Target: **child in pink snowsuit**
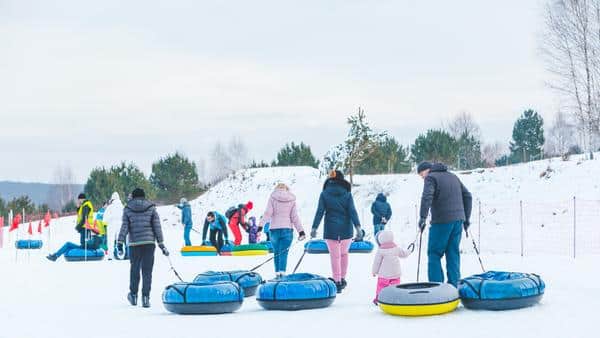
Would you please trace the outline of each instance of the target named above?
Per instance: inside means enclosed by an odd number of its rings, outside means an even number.
[[[380,245],[375,257],[372,269],[373,277],[378,276],[378,279],[375,298],[373,302],[376,306],[378,303],[378,296],[382,289],[388,286],[400,284],[401,270],[400,258],[406,258],[412,253],[399,247],[394,242],[394,237],[392,232],[388,230],[382,230],[377,235],[378,241]]]

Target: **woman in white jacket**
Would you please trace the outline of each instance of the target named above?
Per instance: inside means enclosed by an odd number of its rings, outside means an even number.
[[[394,237],[392,232],[388,230],[382,230],[377,235],[378,241],[380,245],[375,257],[373,264],[372,271],[373,277],[378,276],[378,279],[375,298],[373,302],[376,306],[378,303],[378,296],[382,289],[388,286],[400,284],[401,270],[400,258],[404,258],[409,256],[412,253],[399,247],[394,243]]]

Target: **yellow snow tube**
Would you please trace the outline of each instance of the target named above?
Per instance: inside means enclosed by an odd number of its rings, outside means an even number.
[[[246,250],[242,251],[232,251],[231,254],[233,256],[255,256],[266,255],[269,253],[268,250]]]
[[[453,286],[449,284],[435,283],[412,283],[388,286],[381,291],[378,297],[378,303],[381,310],[388,314],[402,316],[425,316],[442,314],[454,311],[457,307],[460,301],[457,289]]]
[[[216,252],[216,248],[212,246],[184,246],[181,250],[181,252]]]
[[[379,307],[386,313],[393,315],[402,316],[424,316],[437,315],[451,312],[455,310],[459,304],[459,298],[457,300],[445,303],[440,304],[426,305],[391,305],[387,304],[379,303]]]

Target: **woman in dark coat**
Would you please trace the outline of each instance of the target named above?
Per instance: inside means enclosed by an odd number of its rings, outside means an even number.
[[[330,255],[333,278],[339,293],[346,287],[347,283],[345,279],[348,265],[348,253],[354,232],[356,229],[356,241],[362,240],[363,234],[360,223],[351,192],[351,184],[345,180],[342,172],[336,170],[331,172],[330,176],[325,182],[323,190],[320,195],[318,207],[312,227],[311,238],[315,238],[317,234],[317,230],[324,216],[324,227],[323,236],[326,241]]]

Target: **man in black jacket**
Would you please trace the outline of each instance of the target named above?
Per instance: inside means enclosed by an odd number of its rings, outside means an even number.
[[[123,256],[124,244],[127,236],[129,236],[130,262],[131,266],[130,273],[130,291],[127,298],[132,305],[137,305],[137,295],[140,279],[140,271],[141,269],[143,283],[142,290],[142,303],[143,307],[150,307],[149,297],[151,288],[152,272],[154,261],[155,242],[158,242],[159,247],[166,257],[170,254],[164,245],[164,241],[159,217],[155,205],[145,199],[145,193],[141,188],[136,188],[132,193],[132,199],[128,201],[127,205],[123,211],[122,224],[118,237],[117,246],[119,256]]]
[[[460,277],[460,255],[459,248],[461,239],[462,227],[465,231],[469,228],[472,205],[472,195],[461,182],[457,176],[447,171],[447,167],[441,163],[432,164],[428,162],[421,162],[417,168],[417,172],[424,180],[424,187],[421,200],[419,227],[422,232],[426,225],[426,219],[431,209],[431,224],[429,233],[428,252],[428,276],[430,282],[445,282],[441,265],[441,257],[445,255],[448,282],[456,287]]]

